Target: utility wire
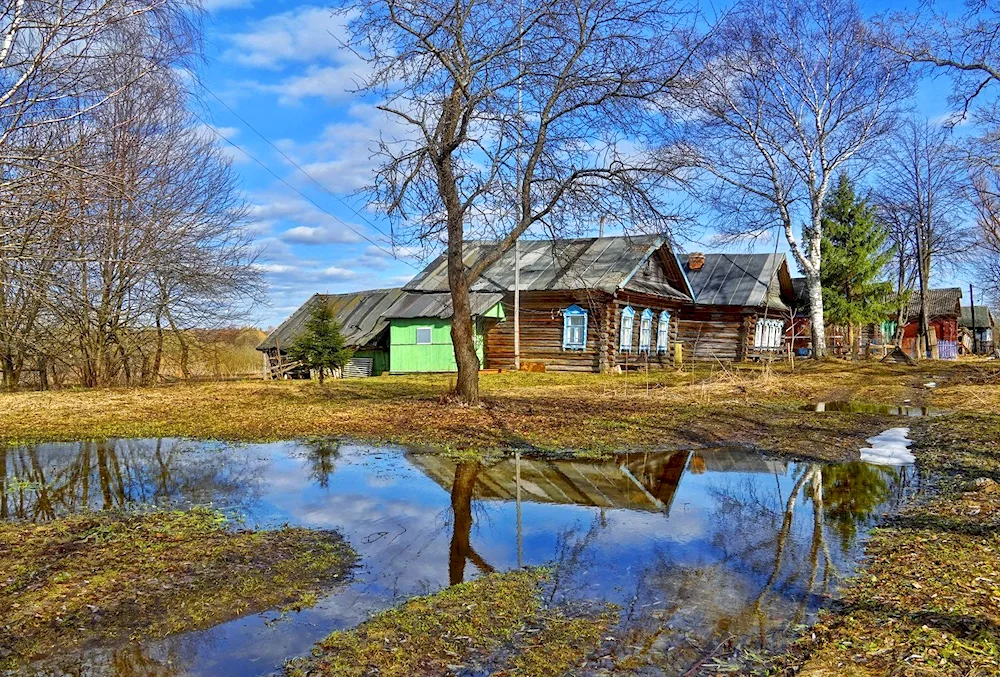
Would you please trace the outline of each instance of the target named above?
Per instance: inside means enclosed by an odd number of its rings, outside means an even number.
[[[194,74],[194,78],[202,88],[256,135],[277,152],[290,164],[322,190],[330,195],[348,209],[357,217],[377,232],[391,240],[391,236],[383,231],[343,198],[329,189],[300,165],[280,148],[250,123],[205,84],[198,75]]]
[[[369,243],[380,251],[418,271],[418,267],[412,263],[400,258],[392,251],[385,248],[379,243],[329,211],[274,171],[262,161],[235,142],[221,134],[214,126],[210,124],[200,115],[192,109],[191,114],[219,138],[244,154],[251,159],[273,177],[307,201],[322,212],[336,221]],[[381,234],[385,234],[375,228]]]

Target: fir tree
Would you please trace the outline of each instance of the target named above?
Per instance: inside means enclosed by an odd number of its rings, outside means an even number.
[[[841,174],[837,186],[824,203],[822,216],[823,234],[821,245],[821,261],[824,313],[827,324],[848,326],[852,356],[857,357],[857,338],[860,327],[866,324],[880,322],[888,317],[893,308],[891,283],[881,278],[893,255],[893,249],[887,245],[889,232],[879,221],[874,207],[856,195],[854,186],[845,174]]]
[[[353,355],[353,351],[345,346],[345,341],[332,311],[326,303],[319,302],[312,311],[310,319],[306,323],[303,333],[294,340],[287,353],[291,359],[300,361],[306,367],[317,370],[320,383],[324,383],[324,377],[327,370],[342,369]]]

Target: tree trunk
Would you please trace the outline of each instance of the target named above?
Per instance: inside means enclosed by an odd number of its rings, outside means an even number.
[[[820,359],[826,357],[826,342],[821,279],[819,273],[808,273],[806,281],[810,307],[810,326],[813,348],[813,359]]]
[[[858,360],[858,347],[856,343],[857,337],[857,332],[853,323],[848,323],[848,338],[850,349],[850,354],[852,362]]]
[[[452,301],[454,312],[452,322],[451,333],[458,371],[455,394],[460,401],[467,404],[476,404],[479,398],[478,385],[480,364],[475,344],[474,331],[468,285],[465,280],[464,265],[460,284],[451,284]],[[449,273],[451,266],[451,259],[449,255]]]
[[[157,314],[156,323],[156,342],[153,362],[150,372],[151,384],[158,382],[161,368],[164,344],[164,334],[161,317]]]
[[[43,356],[38,358],[38,369],[40,382],[39,385],[41,391],[49,391],[48,368],[46,358]]]

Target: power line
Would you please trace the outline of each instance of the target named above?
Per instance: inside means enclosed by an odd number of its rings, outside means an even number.
[[[203,82],[195,73],[194,78],[202,88],[224,107],[242,123],[278,153],[290,164],[322,190],[330,195],[348,209],[357,217],[377,232],[391,240],[391,236],[383,231],[343,198],[329,189],[306,170],[229,105]]]
[[[418,269],[414,264],[399,257],[392,251],[386,249],[380,244],[332,213],[286,180],[255,156],[233,141],[222,134],[195,111],[191,110],[192,115],[219,138],[246,155],[272,176],[321,211],[369,243],[380,251],[418,271]],[[385,234],[375,228],[381,234]]]

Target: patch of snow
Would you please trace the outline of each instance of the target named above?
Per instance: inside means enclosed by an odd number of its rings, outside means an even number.
[[[865,462],[880,465],[900,466],[915,463],[915,458],[909,449],[913,441],[908,438],[909,428],[892,428],[866,441],[872,446],[868,448],[861,449],[861,460]]]
[[[924,387],[927,388],[931,389],[936,388],[937,385],[936,382],[929,382],[924,384]]]

